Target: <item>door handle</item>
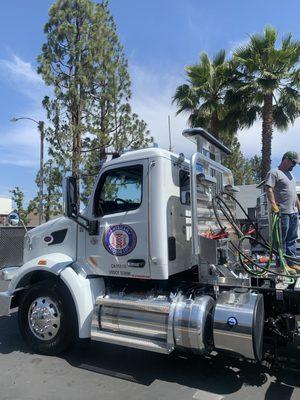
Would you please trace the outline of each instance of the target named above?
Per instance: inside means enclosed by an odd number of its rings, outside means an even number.
[[[132,259],[127,261],[127,266],[130,267],[139,268],[143,268],[145,265],[145,260],[139,259]]]

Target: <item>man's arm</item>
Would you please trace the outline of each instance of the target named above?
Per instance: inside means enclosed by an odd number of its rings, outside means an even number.
[[[271,186],[266,185],[266,192],[268,200],[271,206],[273,211],[276,213],[280,212],[279,211],[279,208],[275,200],[275,197],[273,189]],[[300,203],[299,201],[299,205],[300,207]]]
[[[297,194],[296,196],[296,206],[298,210],[299,213],[300,211],[300,202]]]

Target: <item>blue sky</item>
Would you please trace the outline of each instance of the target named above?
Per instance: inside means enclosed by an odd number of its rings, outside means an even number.
[[[249,34],[262,31],[266,24],[271,24],[278,29],[280,37],[289,32],[300,40],[300,28],[299,23],[300,1],[262,1],[254,0],[250,2],[231,0],[224,1],[182,0],[110,0],[110,9],[115,19],[119,35],[128,59],[133,91],[132,103],[134,110],[147,122],[152,134],[161,147],[168,148],[168,128],[167,119],[170,114],[173,145],[176,152],[183,151],[189,155],[194,149],[181,135],[181,131],[186,127],[186,116],[175,117],[175,108],[171,104],[171,98],[177,86],[185,81],[184,66],[198,62],[201,51],[206,51],[212,56],[222,47],[229,53],[237,46],[247,40]],[[29,121],[9,122],[12,117],[28,116],[37,120],[45,118],[41,103],[43,97],[49,90],[35,71],[37,56],[45,39],[43,33],[43,27],[48,18],[47,13],[53,1],[47,0],[11,0],[1,2],[0,27],[0,167],[1,174],[0,187],[0,195],[9,195],[9,190],[17,185],[21,187],[27,200],[33,197],[37,191],[33,180],[39,167],[39,139],[35,124]],[[273,149],[273,165],[276,165],[283,152],[290,149],[300,151],[299,139],[300,121],[296,121],[295,125],[285,133],[274,132]],[[248,156],[261,153],[260,134],[261,128],[259,120],[250,130],[239,133],[243,152]],[[296,178],[300,181],[300,167],[295,172]]]

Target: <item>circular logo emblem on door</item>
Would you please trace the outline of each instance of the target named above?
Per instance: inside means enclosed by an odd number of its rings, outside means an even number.
[[[136,245],[137,240],[135,232],[129,225],[123,225],[119,224],[121,225],[116,225],[112,226],[105,230],[103,237],[103,244],[106,250],[111,254],[118,256],[124,256],[132,252]]]

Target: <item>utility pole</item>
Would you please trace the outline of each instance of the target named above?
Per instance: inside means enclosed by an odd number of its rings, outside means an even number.
[[[39,179],[39,191],[38,195],[39,201],[39,225],[43,223],[43,194],[44,172],[44,140],[45,134],[44,125],[44,121],[38,121],[32,118],[28,117],[20,117],[16,118],[14,117],[9,121],[14,122],[16,122],[20,120],[28,120],[32,121],[37,124],[40,137],[40,158]]]
[[[44,122],[42,121],[38,121],[38,127],[40,134],[40,172],[39,193],[39,225],[43,223],[43,193],[44,173],[44,138],[45,134],[44,129]]]

